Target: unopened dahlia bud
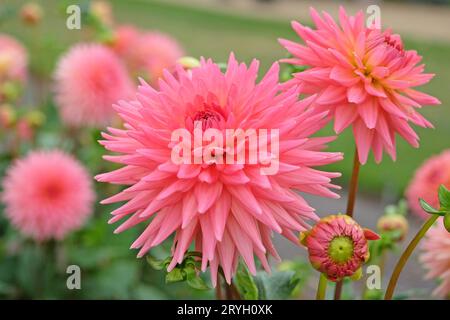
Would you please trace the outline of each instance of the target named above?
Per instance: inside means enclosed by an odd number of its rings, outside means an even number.
[[[405,237],[408,231],[409,227],[408,221],[403,215],[397,214],[388,214],[380,217],[378,221],[377,226],[378,230],[382,233],[391,232],[398,232],[398,236],[396,236],[394,240],[398,241],[402,241]]]
[[[15,111],[11,105],[7,104],[2,104],[4,105],[0,105],[0,130],[3,126],[3,128],[7,128],[11,126],[15,121],[17,116]]]
[[[23,5],[20,11],[20,16],[23,22],[30,25],[35,25],[39,23],[42,19],[43,15],[43,10],[41,6],[37,3],[33,2],[30,2]]]
[[[113,16],[113,11],[111,5],[108,1],[102,0],[95,0],[90,3],[90,10],[91,14],[95,16],[102,23],[108,26],[114,25],[113,24],[114,19]]]
[[[339,281],[346,277],[350,277],[355,280],[359,279],[362,273],[361,267],[369,258],[369,253],[368,240],[375,240],[380,239],[378,235],[370,230],[363,228],[350,217],[345,215],[330,215],[320,220],[311,230],[301,233],[300,238],[301,243],[306,246],[309,254],[309,260],[314,268],[325,275],[331,281]]]
[[[194,57],[186,56],[179,59],[178,59],[177,63],[181,65],[185,70],[189,70],[200,66],[200,61]]]
[[[33,110],[29,112],[28,112],[25,117],[27,121],[30,125],[34,127],[38,127],[42,125],[45,122],[46,118],[45,114],[38,110]]]

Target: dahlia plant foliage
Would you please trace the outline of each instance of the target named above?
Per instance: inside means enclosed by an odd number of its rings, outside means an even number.
[[[355,206],[360,172],[365,170],[372,151],[376,164],[381,166],[384,153],[397,160],[397,136],[419,149],[419,137],[412,125],[428,129],[434,127],[419,111],[425,106],[441,104],[437,98],[418,90],[435,76],[426,72],[421,56],[391,30],[368,24],[362,11],[350,16],[342,6],[335,19],[327,12],[310,11],[313,27],[292,21],[295,40],[279,39],[289,57],[270,62],[267,72],[256,58],[242,63],[230,47],[227,62],[207,57],[191,57],[178,41],[164,32],[118,23],[107,1],[92,1],[82,8],[83,27],[81,39],[56,56],[46,77],[29,65],[34,53],[14,37],[0,32],[0,279],[0,297],[15,298],[192,298],[243,299],[333,298],[392,299],[401,297],[395,288],[405,265],[420,262],[421,276],[429,280],[433,297],[450,298],[450,173],[450,150],[432,156],[414,173],[402,199],[379,213],[376,224],[367,229],[365,216],[376,214]],[[59,281],[67,265],[81,266],[86,283],[79,294],[62,289]],[[17,13],[26,28],[39,28],[47,12],[34,2],[23,5]],[[365,282],[367,267],[378,267],[381,286],[374,288],[363,283],[361,295],[354,292],[351,280]],[[351,130],[354,155],[337,151],[334,142],[347,129]],[[351,175],[341,175],[344,157],[354,158]],[[286,240],[291,242],[298,258],[286,255]],[[18,272],[17,276],[2,276],[3,265]],[[393,270],[386,269],[388,257],[396,262]],[[337,201],[341,196],[348,204],[344,211]],[[330,122],[335,135],[326,135]],[[37,272],[46,269],[45,280]],[[341,184],[348,192],[341,193]]]

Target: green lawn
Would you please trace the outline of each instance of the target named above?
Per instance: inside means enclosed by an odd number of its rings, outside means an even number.
[[[283,57],[286,53],[277,42],[277,37],[295,38],[288,21],[264,20],[235,15],[231,15],[163,3],[162,1],[139,0],[121,1],[112,1],[117,19],[121,22],[135,24],[144,28],[157,29],[172,34],[181,42],[189,55],[211,57],[218,61],[225,61],[230,51],[234,51],[239,59],[249,61],[254,57],[260,59],[264,71],[274,61]],[[396,164],[386,157],[382,165],[375,165],[371,160],[361,171],[361,187],[367,191],[372,192],[387,190],[393,194],[401,192],[407,183],[416,167],[427,157],[449,147],[450,127],[449,123],[450,112],[447,106],[450,101],[450,44],[433,43],[414,39],[405,39],[406,47],[416,49],[423,55],[428,71],[436,73],[436,78],[424,89],[429,93],[438,97],[444,103],[440,107],[426,107],[423,112],[434,124],[437,129],[431,130],[418,129],[421,139],[421,148],[417,150],[400,141],[398,147],[398,159]],[[47,75],[52,68],[56,58],[64,48],[72,42],[83,38],[81,31],[68,31],[65,27],[64,10],[59,7],[50,9],[47,5],[47,14],[43,26],[37,31],[26,30],[16,22],[9,20],[0,26],[1,31],[17,35],[31,48],[40,48],[32,57],[33,69]],[[331,144],[332,151],[345,151],[345,160],[332,168],[344,172],[344,179],[348,180],[353,154],[353,142],[350,132],[346,132],[335,142]],[[56,1],[42,1],[49,5]],[[15,5],[18,1],[6,0]],[[45,41],[36,41],[43,36]],[[329,127],[324,133],[331,133]]]

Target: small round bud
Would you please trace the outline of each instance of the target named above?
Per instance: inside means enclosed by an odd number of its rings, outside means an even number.
[[[199,60],[193,57],[187,56],[186,56],[179,59],[178,59],[177,63],[181,65],[184,69],[189,70],[200,66],[200,64]]]
[[[350,217],[345,215],[330,215],[320,220],[308,231],[300,234],[300,242],[307,247],[309,255],[309,260],[314,268],[325,275],[329,281],[339,281],[346,277],[350,277],[355,280],[360,278],[362,273],[361,267],[369,258],[369,254],[368,241],[380,239],[377,234],[367,229],[363,228]]]
[[[395,231],[399,233],[395,240],[398,241],[402,241],[406,237],[409,227],[408,221],[403,215],[395,214],[386,214],[388,215],[381,216],[378,221],[377,226],[378,230],[382,233],[391,232]]]
[[[43,14],[43,10],[41,6],[37,3],[33,2],[30,2],[23,5],[20,11],[20,16],[23,22],[29,25],[34,25],[38,24],[42,20]]]
[[[90,7],[90,13],[94,16],[103,24],[109,26],[113,25],[113,12],[110,3],[104,0],[95,0],[91,2]]]
[[[16,118],[16,113],[12,106],[8,104],[4,104],[0,106],[0,127],[7,128],[11,126],[15,123],[17,116]]]

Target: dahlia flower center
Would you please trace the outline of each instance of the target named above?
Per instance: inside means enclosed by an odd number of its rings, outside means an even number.
[[[223,116],[219,113],[213,110],[201,110],[203,111],[198,111],[195,115],[193,119],[194,123],[197,122],[201,122],[202,124],[202,130],[205,130],[211,128],[216,128],[216,129],[220,128],[220,123],[224,120]]]
[[[54,183],[51,183],[44,187],[42,190],[43,195],[49,200],[52,200],[56,198],[62,193],[62,187]]]
[[[353,241],[350,237],[346,236],[338,236],[333,238],[329,245],[328,253],[332,261],[336,263],[344,263],[348,261],[353,255],[354,247]]]

